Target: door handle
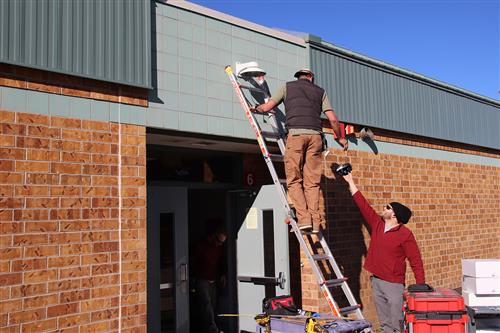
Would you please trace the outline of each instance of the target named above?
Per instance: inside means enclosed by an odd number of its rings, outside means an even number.
[[[180,271],[179,280],[182,282],[184,282],[188,280],[188,273],[187,264],[185,263],[181,264],[180,265]]]
[[[283,272],[279,272],[279,273],[278,277],[266,277],[244,276],[238,276],[238,281],[246,283],[252,283],[256,285],[269,285],[269,284],[273,285],[278,286],[282,289],[285,289],[286,285],[286,279]]]

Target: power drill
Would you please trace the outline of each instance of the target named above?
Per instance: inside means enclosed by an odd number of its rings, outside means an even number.
[[[339,166],[335,169],[335,173],[339,175],[343,175],[344,176],[348,174],[352,171],[352,167],[350,163],[345,163]]]

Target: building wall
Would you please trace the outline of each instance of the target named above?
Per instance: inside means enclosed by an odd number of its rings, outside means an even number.
[[[306,47],[170,5],[155,3],[153,55],[153,90],[149,96],[149,108],[118,104],[114,99],[97,100],[82,96],[64,96],[48,91],[31,91],[14,86],[0,87],[0,227],[0,331],[53,331],[64,328],[68,331],[146,330],[146,261],[145,126],[229,137],[255,138],[223,71],[224,66],[239,61],[257,60],[267,71],[271,90],[290,78],[297,67],[307,66],[308,58]],[[378,210],[389,200],[400,200],[414,209],[415,215],[409,226],[415,233],[423,252],[429,283],[435,286],[460,287],[460,257],[499,257],[500,219],[495,208],[500,203],[499,192],[500,181],[498,151],[461,150],[441,142],[419,142],[379,136],[377,140],[378,155],[363,145],[352,145],[353,150],[346,155],[338,150],[329,155],[325,168],[326,217],[329,224],[328,236],[332,250],[350,278],[349,283],[360,296],[369,319],[375,320],[367,273],[361,269],[364,253],[369,243],[369,237],[345,187],[331,177],[330,163],[351,161],[359,187]],[[303,308],[326,310],[307,263],[301,272]]]
[[[477,151],[462,149],[462,153],[449,153],[450,148],[444,144],[429,143],[420,138],[407,139],[404,144],[388,136],[377,135],[375,143],[379,150],[376,155],[371,149],[361,150],[363,143],[351,144],[352,149],[347,154],[334,147],[326,159],[322,186],[325,198],[324,205],[328,229],[326,233],[332,252],[342,268],[355,295],[364,304],[364,312],[371,321],[377,323],[369,279],[370,274],[361,268],[370,240],[366,227],[362,226],[362,218],[352,199],[345,182],[332,174],[331,168],[334,163],[350,162],[353,166],[353,175],[359,189],[371,203],[376,211],[381,211],[384,205],[392,201],[399,201],[409,206],[414,214],[408,225],[415,235],[422,253],[426,274],[426,282],[435,287],[461,288],[461,258],[500,258],[500,216],[497,211],[500,201],[500,156],[498,152],[481,156]],[[302,296],[303,308],[327,311],[327,306],[319,292],[315,279],[307,263],[302,270]],[[407,270],[407,285],[415,282],[409,264]],[[308,262],[302,254],[302,262]],[[426,146],[433,148],[420,148]]]
[[[307,51],[305,47],[293,43],[222,21],[212,17],[163,3],[155,3],[156,16],[154,24],[153,61],[153,84],[156,89],[151,93],[147,117],[148,125],[155,127],[197,133],[221,135],[240,138],[255,138],[224,70],[226,65],[234,66],[235,62],[258,61],[259,65],[268,72],[267,79],[272,92],[280,84],[292,78],[297,68],[307,66]]]
[[[138,126],[27,113],[0,110],[0,246],[0,332],[50,332],[64,329],[65,332],[146,331],[146,240],[145,127]]]

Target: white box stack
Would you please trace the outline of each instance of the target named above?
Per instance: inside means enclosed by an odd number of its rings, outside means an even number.
[[[481,333],[500,332],[500,259],[462,259],[462,271],[463,275],[462,284],[462,294],[470,317],[469,328],[469,332]]]
[[[462,259],[462,271],[463,275],[462,286],[462,292],[466,306],[500,306],[500,259]]]

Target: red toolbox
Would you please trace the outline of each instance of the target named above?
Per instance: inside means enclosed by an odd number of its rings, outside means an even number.
[[[403,308],[404,314],[404,333],[465,333],[468,320],[467,314],[465,308],[463,297],[454,290],[445,288],[437,288],[433,291],[429,292],[415,292],[405,291]]]

